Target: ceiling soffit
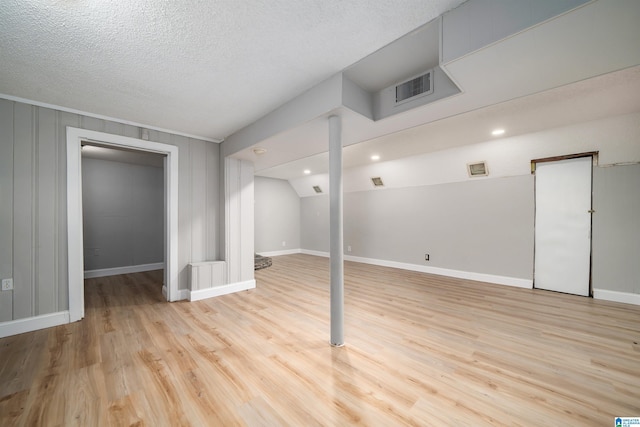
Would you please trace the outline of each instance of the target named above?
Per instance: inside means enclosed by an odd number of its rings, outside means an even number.
[[[624,6],[613,0],[600,0],[561,15],[451,61],[441,66],[463,90],[461,94],[410,110],[402,114],[378,121],[354,118],[348,111],[338,106],[273,132],[270,136],[249,140],[246,148],[235,153],[234,157],[254,161],[257,173],[277,177],[276,169],[268,171],[277,166],[326,151],[326,125],[324,121],[330,112],[343,113],[343,141],[345,146],[384,137],[388,140],[393,140],[398,152],[412,152],[416,150],[402,150],[400,141],[391,135],[403,130],[416,128],[425,124],[544,91],[603,74],[640,64],[640,54],[635,45],[640,36],[640,28],[636,24],[636,18],[640,19],[640,3],[628,2]],[[376,64],[376,55],[389,56],[383,49],[346,70],[344,74],[356,79],[360,76],[365,76],[367,64]],[[249,148],[258,144],[269,149],[269,155],[257,158]],[[390,80],[381,78],[376,82],[371,81],[360,84],[373,88]],[[295,147],[295,156],[285,153],[291,147]],[[456,11],[475,1],[471,0]],[[607,61],[600,61],[598,57],[604,57]],[[227,147],[229,155],[234,150]],[[268,123],[269,115],[263,120]]]

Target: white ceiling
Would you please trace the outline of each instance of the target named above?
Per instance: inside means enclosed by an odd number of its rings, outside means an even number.
[[[28,100],[174,132],[216,140],[224,138],[323,80],[459,4],[463,0],[403,0],[385,1],[355,0],[346,2],[338,0],[251,0],[173,1],[151,0],[129,1],[79,0],[4,0],[0,9],[0,93],[14,99]]]
[[[373,154],[380,156],[379,161],[388,161],[486,141],[502,137],[511,137],[557,127],[640,111],[640,65],[505,102],[406,129],[345,147],[343,153],[343,167],[350,168],[370,163]],[[304,177],[304,170],[308,170],[313,174],[322,174],[328,172],[329,158],[326,148],[326,124],[320,119],[277,136],[273,141],[265,141],[259,145],[268,149],[267,153],[257,157],[254,153],[244,153],[249,157],[253,157],[256,164],[256,175],[289,180]],[[345,109],[342,113],[345,131],[363,126],[366,119]],[[295,146],[301,150],[308,145],[296,142],[313,139],[317,144],[317,154],[304,157],[296,151]],[[275,159],[276,166],[270,166],[269,156],[280,158],[284,157],[280,150],[299,159],[283,163]],[[497,137],[491,136],[491,130],[502,127],[506,131],[504,135]],[[259,167],[264,158],[265,167]],[[286,139],[292,146],[284,145]]]
[[[522,31],[441,66],[463,92],[382,120],[372,121],[344,107],[326,113],[260,141],[257,145],[268,150],[258,157],[251,146],[234,153],[234,157],[252,161],[257,175],[283,179],[297,179],[308,169],[314,174],[327,172],[328,167],[328,143],[327,116],[339,113],[343,121],[344,166],[349,168],[370,161],[370,154],[379,154],[382,160],[391,160],[484,141],[491,138],[490,131],[497,127],[506,127],[508,137],[600,118],[640,111],[640,51],[637,44],[640,39],[640,1],[598,0]],[[353,78],[353,70],[380,57],[377,53],[364,59],[344,72]]]
[[[438,24],[435,18],[464,0],[341,1],[166,1],[106,2],[102,0],[5,0],[0,10],[0,96],[31,101],[211,140],[223,139],[338,72],[372,92],[397,80],[397,62],[417,71],[436,65]],[[640,110],[640,52],[636,47],[640,36],[640,8],[636,0],[598,0],[441,66],[464,92],[376,123],[343,107],[259,142],[269,152],[257,157],[250,147],[233,155],[255,162],[256,174],[286,179],[300,177],[305,168],[321,174],[327,169],[326,116],[339,112],[343,121],[344,161],[346,167],[361,165],[375,152],[385,161],[483,141],[494,126],[506,127],[508,136]],[[420,46],[423,58],[412,54]]]

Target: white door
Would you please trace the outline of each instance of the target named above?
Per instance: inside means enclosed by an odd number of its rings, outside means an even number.
[[[535,244],[534,287],[542,289],[587,296],[590,294],[591,223],[592,177],[592,156],[541,163],[536,163],[535,174]]]

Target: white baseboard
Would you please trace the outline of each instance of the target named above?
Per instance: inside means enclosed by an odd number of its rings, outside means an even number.
[[[189,296],[190,292],[188,289],[180,289],[178,295],[178,300],[189,300]]]
[[[260,255],[268,257],[273,257],[277,256],[286,255],[297,254],[302,253],[302,249],[293,249],[289,250],[276,251],[266,252],[256,252]]]
[[[311,256],[329,257],[329,253],[327,252],[318,251],[302,249],[301,252],[302,254],[313,255]]]
[[[189,294],[189,301],[196,301],[214,297],[228,294],[242,291],[255,288],[256,284],[255,280],[250,280],[248,281],[240,282],[199,290],[191,291],[187,291]]]
[[[492,275],[488,274],[455,270],[426,266],[383,260],[345,255],[344,260],[349,261],[401,269],[457,278],[510,286],[529,289],[533,289],[533,281],[529,279],[516,278],[505,276]],[[330,253],[316,251],[302,250],[301,252],[305,254],[317,256],[328,257]]]
[[[176,300],[174,301],[187,300],[189,299],[189,290],[183,289],[179,289],[178,292],[178,296]],[[163,285],[162,289],[162,293],[165,300],[167,299],[167,290],[166,285]]]
[[[70,318],[69,311],[63,311],[54,313],[36,316],[23,319],[9,321],[0,323],[0,338],[38,330],[70,323]]]
[[[151,264],[144,264],[140,265],[119,267],[103,269],[92,270],[88,270],[84,272],[84,278],[91,278],[104,277],[122,274],[126,274],[149,271],[157,270],[165,268],[165,263],[153,263]]]
[[[636,305],[640,305],[640,294],[599,289],[593,289],[593,295],[594,299],[598,299],[610,301],[614,302],[618,302]]]

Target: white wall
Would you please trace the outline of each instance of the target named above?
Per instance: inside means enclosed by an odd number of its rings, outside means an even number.
[[[533,279],[533,179],[530,175],[491,180],[346,193],[344,197],[344,252],[348,256],[413,265],[417,267],[435,268],[528,280]],[[302,247],[306,250],[328,252],[328,196],[302,198]],[[431,256],[429,261],[424,261],[427,253]]]
[[[594,288],[640,295],[640,164],[596,168],[594,172],[593,208],[595,212],[593,216],[593,243],[592,282]]]
[[[344,222],[345,254],[353,257],[404,264],[418,268],[433,267],[530,281],[533,277],[534,195],[534,178],[530,170],[532,159],[595,151],[599,151],[599,166],[594,169],[593,288],[640,294],[637,256],[640,237],[640,215],[636,215],[640,194],[640,178],[637,165],[619,165],[640,162],[640,114],[634,113],[515,137],[496,140],[388,162],[377,163],[345,171]],[[303,250],[325,252],[329,251],[328,195],[304,197],[313,184],[328,189],[324,175],[295,180],[291,183],[301,196],[301,241]],[[468,178],[466,163],[487,160],[490,173],[488,177]],[[373,188],[370,181],[371,176],[381,176],[385,183],[385,188]],[[430,261],[424,262],[424,253],[430,253]]]
[[[260,253],[270,253],[283,251],[300,250],[300,199],[287,180],[259,177],[255,177],[254,185],[255,209],[255,252]]]
[[[84,259],[84,271],[160,263],[164,263],[164,172],[163,168],[88,158],[82,158],[82,176]]]
[[[69,294],[68,290],[66,208],[66,126],[92,130],[135,138],[139,138],[142,129],[137,127],[7,100],[0,99],[0,202],[2,206],[0,217],[0,278],[14,278],[14,290],[0,292],[0,327],[3,322],[61,312],[68,309]],[[214,259],[219,259],[220,181],[220,157],[218,144],[151,130],[148,140],[177,146],[179,151],[179,225],[178,260],[180,289],[188,289],[188,263]]]

